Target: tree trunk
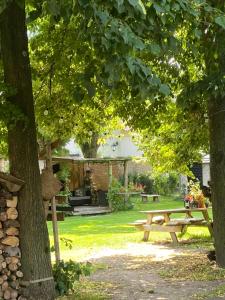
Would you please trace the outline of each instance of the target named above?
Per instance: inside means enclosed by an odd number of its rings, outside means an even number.
[[[80,145],[81,147],[82,152],[84,157],[87,158],[95,158],[97,157],[98,143],[97,144],[98,138],[98,134],[93,134],[90,142],[86,142]]]
[[[25,181],[25,185],[21,191],[19,198],[18,206],[20,226],[20,238],[22,257],[22,269],[25,281],[31,281],[25,292],[25,297],[28,292],[28,299],[43,300],[55,299],[54,294],[54,282],[52,277],[49,241],[47,228],[45,220],[43,204],[41,193],[41,185],[38,161],[36,131],[34,113],[31,76],[28,48],[27,30],[25,24],[25,3],[21,1],[14,1],[8,4],[1,17],[0,29],[1,39],[1,47],[4,70],[5,82],[15,89],[15,94],[9,97],[8,101],[18,107],[25,116],[24,120],[16,120],[16,126],[11,126],[9,121],[8,134],[10,169],[12,174]]]
[[[220,98],[218,99],[212,98],[209,103],[209,119],[210,141],[210,164],[211,178],[212,196],[213,218],[213,225],[215,240],[216,259],[219,266],[225,268],[225,128],[225,98]]]

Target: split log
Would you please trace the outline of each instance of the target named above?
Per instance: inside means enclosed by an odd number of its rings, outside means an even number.
[[[0,263],[2,263],[5,259],[1,253],[0,258]]]
[[[2,254],[5,248],[5,245],[4,245],[0,243],[0,250],[1,252],[0,253]]]
[[[12,199],[8,199],[6,200],[7,204],[7,207],[16,208],[17,206],[18,201],[18,197],[17,196],[13,196],[13,198]]]
[[[7,216],[9,220],[13,220],[17,219],[18,215],[18,212],[16,208],[12,207],[8,208],[6,212],[7,214]]]
[[[2,227],[2,223],[0,221],[0,230]],[[1,251],[1,250],[0,249],[0,251]]]
[[[11,299],[11,293],[10,289],[7,288],[4,292],[3,297],[3,298],[7,300]]]
[[[2,285],[4,281],[3,277],[1,275],[0,277],[0,285]]]
[[[11,227],[7,228],[5,232],[7,235],[14,236],[18,236],[19,235],[19,231],[18,228],[14,227]]]
[[[7,265],[5,261],[4,260],[1,264],[2,268],[5,269]]]
[[[18,265],[13,263],[10,263],[8,266],[8,267],[10,271],[14,271],[18,270]]]
[[[17,237],[13,236],[9,236],[5,238],[1,241],[1,242],[6,245],[10,246],[15,247],[19,245],[19,239]]]
[[[20,226],[19,222],[16,220],[8,220],[4,222],[4,227],[8,228],[9,227],[14,227],[19,228]]]
[[[2,229],[0,229],[0,239],[4,237],[4,233]]]
[[[17,276],[13,274],[10,275],[10,280],[12,281],[16,281],[17,280]]]
[[[11,263],[15,264],[19,264],[19,258],[17,257],[11,257]]]
[[[10,286],[14,289],[19,289],[20,285],[19,281],[17,280],[12,281],[10,282]]]
[[[7,281],[8,277],[8,276],[4,274],[5,275],[2,275],[3,280],[6,281]]]
[[[11,261],[11,257],[6,257],[5,260],[7,264],[9,264],[13,261]]]
[[[13,247],[7,246],[9,247],[6,247],[4,252],[5,252],[6,255],[10,256],[14,256],[21,257],[21,252],[19,248],[17,247]]]
[[[22,278],[23,276],[23,275],[22,271],[18,270],[17,272],[16,270],[16,275],[18,278]]]
[[[2,285],[2,291],[8,290],[7,289],[9,286],[8,282],[6,281],[4,281]]]
[[[6,266],[2,271],[2,273],[1,271],[2,275],[6,275],[7,277],[7,278],[11,275],[11,271],[7,269],[7,263]],[[6,262],[5,261],[5,263],[6,263]]]
[[[0,206],[1,208],[5,208],[6,206],[6,199],[4,197],[0,197]]]
[[[15,300],[18,296],[18,291],[17,291],[14,289],[12,289],[11,292],[11,298],[14,299],[15,297]]]
[[[0,215],[0,221],[5,222],[7,220],[7,216],[6,212],[1,212]]]

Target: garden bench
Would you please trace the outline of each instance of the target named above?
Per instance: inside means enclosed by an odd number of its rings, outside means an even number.
[[[142,200],[142,202],[146,203],[147,201],[148,203],[148,198],[152,198],[153,202],[159,202],[160,195],[158,194],[141,194]]]

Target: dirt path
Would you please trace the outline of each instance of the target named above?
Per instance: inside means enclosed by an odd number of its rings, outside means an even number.
[[[193,281],[189,279],[185,279],[186,272],[191,272],[195,267],[198,262],[202,265],[204,264],[198,260],[199,256],[201,260],[202,255],[198,252],[189,250],[184,252],[181,248],[173,248],[169,247],[152,245],[148,244],[131,244],[125,249],[116,250],[106,249],[104,251],[97,253],[90,259],[95,263],[106,264],[106,268],[99,270],[90,277],[90,281],[101,282],[104,289],[110,295],[110,299],[115,300],[121,300],[125,299],[136,300],[152,299],[161,300],[204,299],[208,298],[192,298],[196,294],[210,294],[211,291],[220,285],[225,284],[225,280],[203,281]],[[159,276],[159,272],[167,273],[176,267],[178,271],[176,277],[176,272],[171,278]],[[181,266],[183,261],[185,265],[181,273],[179,269],[179,263]],[[209,299],[225,299],[225,297],[214,296]],[[191,262],[190,266],[187,261],[190,257]]]

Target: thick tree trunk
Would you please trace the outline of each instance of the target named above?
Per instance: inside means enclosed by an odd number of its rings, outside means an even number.
[[[210,141],[210,166],[211,174],[212,196],[213,218],[213,225],[215,240],[216,259],[219,266],[225,268],[225,98],[221,98],[217,99],[212,98],[209,103],[209,119]]]
[[[15,94],[7,99],[12,103],[16,105],[21,111],[25,117],[24,121],[17,121],[15,126],[9,126],[8,133],[10,169],[12,174],[19,178],[23,179],[26,183],[20,194],[18,206],[20,226],[20,238],[22,257],[22,268],[25,281],[30,281],[30,285],[25,292],[29,292],[29,299],[42,300],[47,300],[54,299],[54,282],[52,277],[49,242],[47,228],[44,215],[43,203],[41,193],[41,186],[38,161],[36,131],[34,114],[32,88],[28,49],[27,30],[25,24],[25,8],[22,8],[21,1],[12,1],[5,10],[1,17],[0,29],[1,39],[1,47],[5,78],[5,82],[15,89]]]
[[[97,157],[98,143],[97,144],[98,140],[98,136],[97,134],[93,134],[90,142],[86,142],[80,145],[81,147],[81,149],[85,158],[95,158]]]

